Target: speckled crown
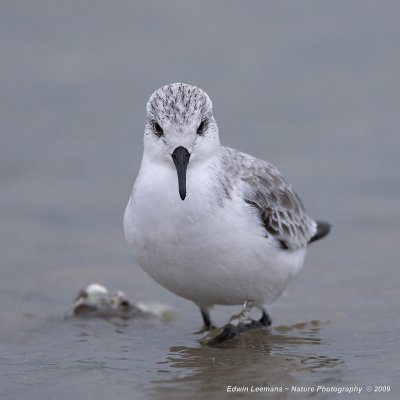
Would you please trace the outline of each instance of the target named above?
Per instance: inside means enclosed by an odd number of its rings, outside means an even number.
[[[195,121],[197,122],[205,118],[210,118],[212,115],[212,103],[208,95],[201,89],[195,86],[182,83],[174,83],[162,87],[157,90],[151,95],[147,105],[147,112],[149,117],[156,120],[161,123],[165,120],[175,124],[188,125]]]

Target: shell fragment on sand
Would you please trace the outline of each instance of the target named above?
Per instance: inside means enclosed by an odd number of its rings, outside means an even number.
[[[117,317],[125,319],[138,318],[145,318],[154,317],[165,321],[173,319],[173,311],[169,306],[161,303],[146,303],[140,302],[135,304],[130,301],[122,290],[110,291],[101,284],[93,283],[81,290],[74,302],[71,312],[72,316],[87,317],[102,317],[104,318]]]

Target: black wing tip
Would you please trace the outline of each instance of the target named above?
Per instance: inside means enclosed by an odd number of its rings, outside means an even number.
[[[323,238],[324,237],[331,231],[331,224],[327,222],[321,221],[315,221],[317,225],[317,230],[313,237],[309,240],[309,243],[316,241]]]

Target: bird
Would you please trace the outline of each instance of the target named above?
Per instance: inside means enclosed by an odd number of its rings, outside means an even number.
[[[210,317],[210,309],[215,305],[252,305],[261,312],[260,322],[264,327],[272,324],[267,308],[284,290],[303,265],[308,245],[326,236],[332,227],[328,222],[312,220],[306,212],[302,201],[275,166],[268,162],[220,144],[218,125],[214,116],[211,98],[200,87],[182,83],[172,83],[157,89],[147,101],[143,157],[125,212],[123,224],[125,236],[137,262],[150,277],[173,293],[193,302],[200,310],[203,321],[203,330],[211,330],[214,326]]]

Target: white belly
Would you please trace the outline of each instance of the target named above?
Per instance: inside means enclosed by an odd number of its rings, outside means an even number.
[[[213,207],[217,201],[208,189],[211,182],[202,181],[202,177],[188,174],[187,197],[183,202],[179,197],[176,181],[176,174],[172,169],[148,176],[141,174],[136,182],[134,192],[128,204],[124,219],[125,235],[133,250],[138,263],[153,279],[174,293],[192,301],[203,308],[215,304],[242,304],[247,300],[253,300],[260,305],[272,302],[285,289],[291,278],[302,266],[306,250],[286,251],[277,248],[272,240],[266,238],[257,216],[246,203],[239,198],[225,199],[223,206]]]

